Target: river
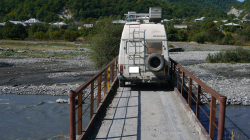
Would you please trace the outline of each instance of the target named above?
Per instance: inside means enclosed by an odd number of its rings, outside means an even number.
[[[2,94],[0,97],[0,140],[17,140],[15,139],[23,140],[43,139],[45,140],[50,139],[52,140],[64,138],[69,138],[69,104],[60,104],[55,102],[58,98],[67,99],[69,98],[66,96],[60,96],[38,95],[24,95],[6,94]],[[235,134],[235,138],[238,140],[250,139],[250,106],[227,106],[226,115],[226,126],[225,130],[227,139],[232,132],[232,130]],[[41,102],[45,103],[41,105],[37,105]],[[88,121],[86,119],[85,125]]]

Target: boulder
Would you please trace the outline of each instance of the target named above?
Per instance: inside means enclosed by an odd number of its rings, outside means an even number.
[[[55,101],[58,103],[68,103],[68,100],[62,99],[60,98]]]

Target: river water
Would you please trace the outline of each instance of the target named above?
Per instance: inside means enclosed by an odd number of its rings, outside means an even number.
[[[0,140],[12,140],[17,139],[21,140],[46,139],[60,139],[59,135],[64,135],[69,136],[69,104],[62,104],[56,103],[57,98],[68,99],[68,96],[58,96],[36,95],[22,95],[6,94],[2,94],[0,97]],[[41,102],[45,103],[42,105],[36,105]]]
[[[64,136],[65,138],[69,138],[69,104],[60,104],[55,102],[58,98],[67,99],[69,98],[66,96],[60,96],[38,95],[24,95],[6,94],[2,94],[0,97],[0,140],[17,140],[15,139],[23,140],[43,139],[45,140],[50,139],[54,140],[63,138],[59,136]],[[245,139],[248,140],[250,139],[250,106],[227,106],[226,115],[226,129],[225,127],[226,136],[229,140],[230,135],[233,131],[237,140]],[[43,101],[45,103],[42,105],[36,105]],[[202,120],[202,123],[204,123],[208,120]],[[86,119],[85,125],[88,121]]]

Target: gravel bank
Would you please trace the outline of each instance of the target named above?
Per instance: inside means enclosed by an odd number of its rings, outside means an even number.
[[[52,95],[56,96],[63,95],[67,96],[70,90],[74,90],[77,88],[97,72],[98,70],[92,68],[92,63],[89,59],[88,53],[67,59],[49,58],[0,58],[0,67],[1,71],[0,75],[1,79],[0,84],[0,94],[34,95]],[[42,50],[45,52],[58,52],[58,53],[67,51],[68,52],[76,52],[89,51],[89,49],[83,48],[71,50],[65,50],[63,48],[61,49]],[[86,89],[86,93],[90,90],[88,89],[90,88]]]
[[[209,53],[212,54],[219,52],[218,50],[235,47],[235,46],[208,45],[203,45],[192,43],[172,43],[176,48],[180,47],[184,49],[189,51],[174,53],[170,53],[170,57],[182,65],[193,74],[209,86],[219,93],[228,97],[227,104],[236,105],[250,105],[250,63],[238,63],[234,64],[222,63],[206,63],[205,59]],[[199,48],[206,51],[193,51]],[[206,47],[212,47],[208,49],[217,51],[207,51]],[[211,97],[208,95],[205,96],[210,100]],[[203,47],[196,47],[201,46]]]

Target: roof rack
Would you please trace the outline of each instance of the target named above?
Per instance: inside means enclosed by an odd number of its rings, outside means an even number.
[[[129,21],[144,20],[149,20],[153,22],[158,22],[162,20],[162,8],[160,7],[150,7],[149,9],[149,13],[137,13],[133,11],[129,11],[128,14],[123,14],[126,15],[126,20]]]

